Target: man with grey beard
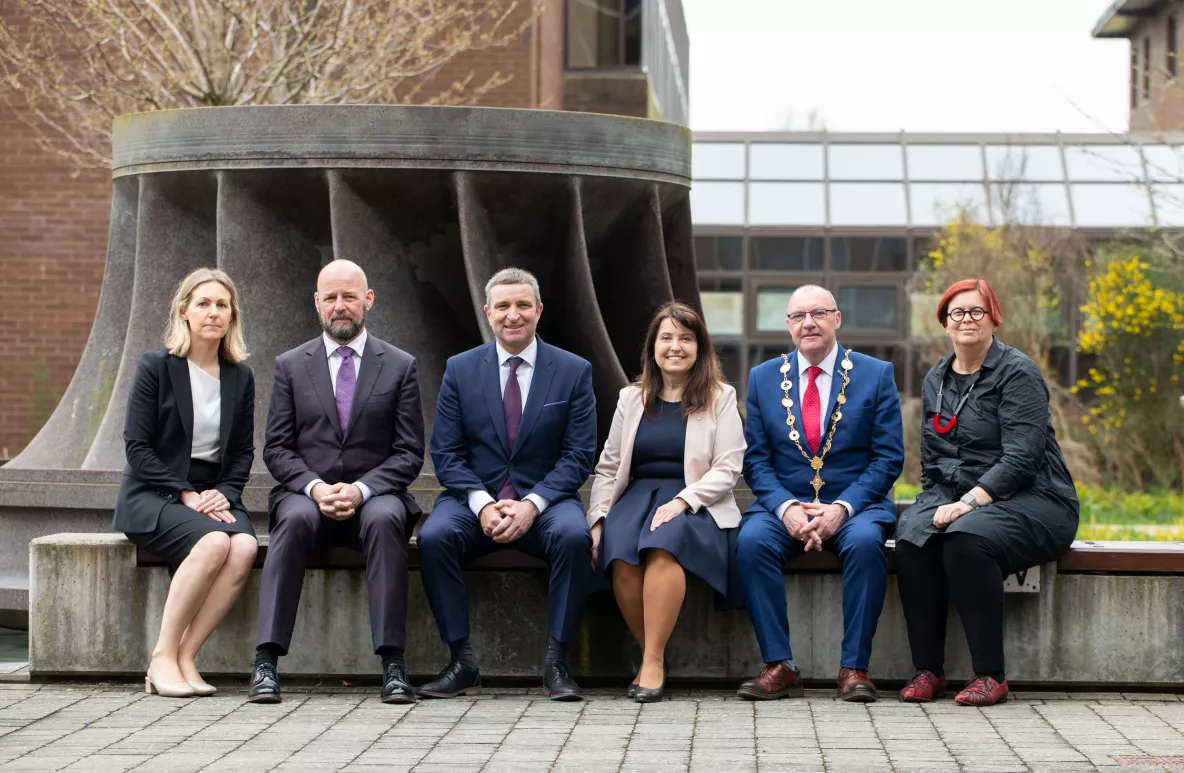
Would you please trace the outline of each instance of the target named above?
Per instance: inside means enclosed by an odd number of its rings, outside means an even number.
[[[422,469],[425,445],[416,362],[409,354],[367,333],[364,320],[375,299],[361,268],[348,260],[334,260],[321,270],[314,299],[323,332],[319,337],[278,357],[266,431],[263,460],[277,483],[269,497],[270,541],[261,584],[256,655],[247,700],[259,703],[279,703],[278,658],[289,651],[307,562],[318,551],[331,546],[348,547],[365,553],[367,590],[373,646],[383,665],[381,698],[385,703],[414,703],[415,693],[406,680],[404,660],[408,571],[408,539],[421,512],[407,489]]]

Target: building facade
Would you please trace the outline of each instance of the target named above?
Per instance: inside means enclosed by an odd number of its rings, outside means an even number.
[[[929,253],[933,232],[964,209],[982,223],[1039,225],[1070,230],[1089,240],[1106,240],[1151,228],[1184,228],[1184,134],[1152,138],[1133,135],[874,134],[792,132],[784,133],[696,133],[694,142],[692,204],[699,285],[707,320],[729,381],[746,390],[748,369],[787,350],[786,306],[793,289],[809,282],[831,289],[843,313],[842,342],[858,351],[893,362],[900,392],[917,395],[928,363],[919,360],[917,340],[930,325],[932,298],[915,304],[908,287],[919,257]],[[1075,382],[1080,363],[1069,335],[1059,353],[1064,382]],[[1060,312],[1064,330],[1076,330],[1076,299],[1067,297]]]
[[[1119,38],[1130,40],[1129,90],[1130,130],[1141,132],[1167,131],[1184,129],[1184,85],[1180,80],[1181,27],[1184,23],[1184,4],[1176,0],[1116,0],[1099,19],[1093,31],[1094,38]]]
[[[0,100],[0,225],[0,326],[6,331],[0,350],[5,367],[0,370],[0,460],[15,456],[40,429],[70,381],[89,335],[103,279],[111,201],[111,178],[108,170],[81,170],[39,149],[35,133],[13,103]],[[516,23],[531,22],[526,30],[512,45],[464,54],[436,75],[436,82],[447,84],[472,74],[478,84],[497,72],[512,79],[483,100],[484,106],[586,111],[655,118],[686,124],[689,116],[687,76],[689,44],[680,0],[521,0]],[[0,0],[0,19],[17,20],[18,0]]]

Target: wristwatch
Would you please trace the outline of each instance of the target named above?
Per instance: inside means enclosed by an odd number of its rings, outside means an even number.
[[[979,505],[976,498],[972,492],[968,492],[960,498],[960,502],[967,505],[973,509],[977,508]]]

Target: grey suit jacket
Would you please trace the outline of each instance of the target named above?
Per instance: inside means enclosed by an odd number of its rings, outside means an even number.
[[[273,527],[277,504],[293,494],[302,495],[303,488],[318,477],[327,483],[362,481],[377,496],[394,494],[402,499],[410,515],[422,512],[406,489],[418,477],[424,462],[425,441],[416,362],[411,355],[369,334],[363,353],[347,432],[342,433],[323,340],[319,337],[278,357],[267,422],[263,457],[268,470],[278,483],[269,496],[270,521]]]

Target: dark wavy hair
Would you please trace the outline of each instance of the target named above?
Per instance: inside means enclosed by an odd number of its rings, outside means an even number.
[[[636,383],[641,387],[645,414],[652,419],[656,418],[657,402],[662,386],[662,374],[654,356],[654,350],[662,322],[668,318],[691,331],[697,341],[697,357],[682,395],[681,412],[685,418],[711,408],[717,391],[723,382],[722,370],[705,323],[699,314],[688,305],[676,301],[666,303],[657,311],[648,328],[642,354],[642,372]]]

